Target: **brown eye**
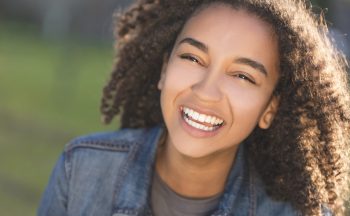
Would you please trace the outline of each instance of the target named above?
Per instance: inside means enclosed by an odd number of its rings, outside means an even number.
[[[253,84],[256,84],[256,82],[252,79],[246,75],[241,73],[237,74],[233,76],[240,78],[238,79],[241,79],[245,80]]]
[[[195,57],[191,55],[187,54],[180,55],[180,58],[183,59],[188,60],[192,62],[197,63],[201,65],[200,61]]]

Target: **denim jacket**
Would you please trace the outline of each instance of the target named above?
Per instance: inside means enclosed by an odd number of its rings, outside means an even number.
[[[38,210],[38,216],[91,216],[140,216],[153,215],[150,206],[150,194],[157,144],[164,130],[161,125],[150,129],[123,129],[119,131],[94,134],[77,138],[68,144],[59,159],[54,169]],[[228,177],[222,197],[216,211],[211,215],[216,216],[268,216],[277,215],[290,216],[301,215],[288,203],[272,200],[266,193],[258,177],[245,158],[243,143],[239,148],[234,164]]]

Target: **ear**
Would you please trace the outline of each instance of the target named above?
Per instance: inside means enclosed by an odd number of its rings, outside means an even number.
[[[270,126],[277,112],[279,103],[279,99],[275,96],[273,96],[264,112],[260,118],[258,124],[261,129],[268,129]]]
[[[165,79],[165,75],[168,62],[168,54],[166,53],[163,58],[163,64],[161,69],[160,78],[158,82],[158,85],[157,86],[159,90],[162,90],[164,85]]]

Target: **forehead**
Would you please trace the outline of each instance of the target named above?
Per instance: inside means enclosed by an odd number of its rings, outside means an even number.
[[[227,58],[246,57],[262,63],[271,70],[278,71],[279,58],[278,51],[278,42],[271,25],[261,19],[255,15],[242,9],[237,9],[225,4],[213,4],[198,11],[186,22],[182,31],[177,38],[177,42],[178,42],[187,37],[193,38],[203,43],[208,46],[209,54],[214,54],[211,56]]]
[[[187,21],[184,26],[181,33],[196,33],[197,31],[204,30],[205,35],[209,34],[218,29],[222,27],[226,28],[226,35],[232,33],[231,29],[242,34],[255,32],[265,39],[275,42],[276,38],[273,27],[269,24],[251,12],[249,12],[244,9],[237,9],[228,4],[222,3],[213,3],[209,5],[203,6],[196,11]]]

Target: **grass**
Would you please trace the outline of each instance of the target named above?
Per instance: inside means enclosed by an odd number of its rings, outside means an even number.
[[[117,128],[117,123],[107,127],[100,124],[99,103],[102,88],[107,78],[112,65],[113,52],[111,43],[106,45],[84,41],[77,38],[59,42],[48,41],[41,38],[39,29],[32,26],[14,23],[2,22],[0,26],[0,210],[2,215],[35,215],[36,210],[39,200],[55,162],[62,150],[65,143],[75,136],[101,130],[113,130]]]

